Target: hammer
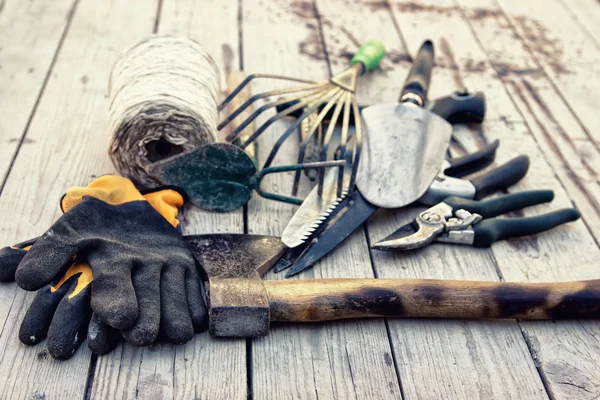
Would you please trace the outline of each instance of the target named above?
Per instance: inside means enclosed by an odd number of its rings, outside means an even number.
[[[354,318],[383,317],[403,317],[489,319],[594,319],[600,317],[600,280],[547,283],[484,282],[423,279],[322,279],[277,281],[260,279],[287,249],[279,238],[270,236],[235,234],[206,234],[186,237],[200,265],[200,269],[205,281],[205,297],[209,312],[209,331],[213,336],[234,337],[255,337],[268,335],[270,321],[310,322]]]

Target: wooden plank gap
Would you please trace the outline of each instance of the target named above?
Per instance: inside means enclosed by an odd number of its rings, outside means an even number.
[[[400,28],[400,25],[392,10],[392,6],[389,0],[385,0],[385,6],[386,6],[389,12],[391,20],[394,26],[397,33],[399,39],[402,44],[402,46],[407,55],[408,61],[412,63],[412,55],[409,53],[408,48],[409,48]],[[387,48],[386,51],[388,50]]]
[[[157,12],[154,26],[153,31],[154,34],[158,33],[163,6],[163,0],[159,0],[158,3],[157,8]]]
[[[238,30],[238,57],[239,69],[244,72],[244,64],[243,49],[244,45],[243,38],[244,37],[243,32],[243,0],[238,0],[237,20]],[[245,217],[244,224],[245,230],[248,226],[247,221],[247,205],[245,205],[245,209],[244,213]],[[247,233],[246,229],[244,232]]]
[[[0,186],[0,197],[2,194],[11,171],[18,156],[21,148],[26,138],[32,120],[35,115],[55,65],[65,39],[68,33],[78,4],[80,0],[74,0],[73,4],[67,15],[67,22],[65,25],[58,44],[38,94],[24,129],[8,167],[2,179],[2,182]],[[3,1],[0,5],[3,7],[4,3]]]
[[[252,352],[252,338],[246,338],[246,367],[247,389],[247,400],[254,400],[253,379],[253,375]],[[244,225],[247,227],[247,224]]]
[[[323,23],[321,14],[319,12],[318,6],[316,0],[312,0],[313,9],[317,22],[317,29],[319,33],[319,36],[329,74],[329,76],[333,76],[332,68],[331,63],[330,56],[327,49],[327,45],[325,40],[323,28]]]
[[[573,8],[568,6],[563,0],[556,0],[564,8],[567,13],[571,15],[572,19],[576,21],[581,30],[586,33],[586,34],[596,45],[600,47],[600,42],[592,32],[581,19],[573,10]]]
[[[91,395],[95,373],[97,365],[98,355],[93,353],[92,352],[90,359],[90,363],[88,369],[88,374],[86,384],[86,391],[84,395],[84,400],[88,400],[91,399]]]
[[[534,361],[534,365],[540,377],[540,380],[549,398],[556,398],[556,396],[554,395],[550,385],[550,381],[541,367],[538,361],[538,356],[537,351],[534,347],[531,339],[529,334],[526,329],[521,323],[521,321],[517,321],[526,346],[530,354],[533,361]]]
[[[401,397],[402,399],[406,399],[405,391],[404,390],[403,383],[400,371],[398,364],[397,356],[395,351],[391,351],[390,354],[391,359],[395,370]],[[389,342],[390,349],[394,348],[392,339],[392,335],[390,331],[389,321],[388,318],[385,318],[385,325],[388,338]]]

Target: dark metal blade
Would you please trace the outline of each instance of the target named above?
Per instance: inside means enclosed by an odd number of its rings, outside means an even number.
[[[339,245],[369,218],[378,208],[365,200],[357,189],[350,198],[350,205],[332,221],[317,239],[311,243],[309,247],[299,256],[288,273],[286,274],[286,278],[297,274],[309,268]]]
[[[425,246],[430,243],[436,237],[427,232],[419,232],[419,227],[417,224],[416,220],[414,220],[402,226],[395,232],[383,239],[371,245],[371,249],[388,251],[391,250],[410,250]]]
[[[413,220],[402,226],[394,232],[386,237],[379,241],[398,239],[407,237],[417,232],[418,227],[415,224],[414,220]]]
[[[202,234],[183,236],[200,265],[201,272],[204,276],[217,277],[253,277],[257,272],[261,276],[284,254],[286,247],[278,237],[262,235],[234,234]]]

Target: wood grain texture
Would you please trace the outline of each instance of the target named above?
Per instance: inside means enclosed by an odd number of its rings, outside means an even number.
[[[408,398],[446,398],[475,397],[536,398],[544,391],[517,325],[513,323],[496,332],[484,323],[466,324],[455,330],[456,323],[445,321],[425,321],[418,323],[389,319],[388,324],[404,395]],[[369,102],[396,102],[411,64],[410,60],[416,53],[423,40],[437,37],[431,32],[418,34],[418,24],[408,15],[396,22],[385,3],[336,1],[319,3],[319,11],[332,23],[324,25],[328,54],[339,54],[352,47],[353,37],[359,32],[374,38],[384,38],[388,52],[380,70],[374,78],[377,87],[387,88],[383,91],[365,96]],[[415,278],[419,277],[457,279],[497,280],[493,261],[486,252],[473,249],[453,249],[448,246],[431,246],[420,253],[393,254],[371,251],[377,275],[381,278]],[[380,239],[416,215],[416,208],[410,208],[402,211],[381,210],[372,217],[368,224],[371,243],[376,239]],[[434,67],[430,98],[447,94],[457,87]],[[402,28],[410,24],[412,35],[400,37],[396,24]],[[351,35],[338,33],[351,26],[356,27]],[[467,337],[471,346],[464,346]],[[404,39],[409,45],[409,50],[404,46]],[[510,379],[510,385],[503,380]]]
[[[528,124],[538,144],[552,167],[580,210],[588,227],[593,233],[597,241],[600,233],[600,186],[597,178],[600,171],[600,153],[597,146],[560,95],[547,72],[530,46],[520,42],[514,43],[518,33],[514,25],[493,2],[461,2],[463,12],[492,63],[493,70],[503,82],[513,101],[517,106],[522,119]],[[561,62],[562,45],[554,40],[556,63]],[[540,23],[534,15],[527,18],[527,23],[541,32]],[[513,119],[510,115],[500,113],[499,118]],[[586,101],[581,99],[575,107]],[[476,64],[472,58],[471,63]]]
[[[76,4],[76,0],[60,0],[52,3],[42,2],[29,3],[16,0],[6,0],[0,3],[0,76],[0,127],[0,177],[4,180],[16,151],[20,144],[37,101],[43,90],[46,78],[71,17],[70,15]],[[31,143],[26,139],[25,145]]]
[[[576,25],[583,29],[596,44],[600,44],[600,27],[599,23],[600,19],[600,8],[595,0],[559,0],[563,7],[564,12],[571,15]]]
[[[119,350],[100,358],[94,378],[93,397],[107,398],[122,388],[128,398],[152,399],[175,398],[190,398],[205,399],[214,398],[241,399],[246,398],[247,387],[246,378],[246,351],[245,340],[221,340],[213,338],[206,332],[195,336],[191,341],[183,345],[158,344],[148,348],[135,349],[126,344],[120,345]],[[209,3],[194,0],[184,1],[164,0],[162,4],[158,26],[158,33],[181,35],[187,36],[199,42],[215,60],[221,73],[220,80],[222,91],[226,91],[226,82],[229,74],[239,68],[238,45],[237,3],[214,1]],[[244,229],[242,209],[224,214],[205,212],[193,207],[187,207],[183,227],[184,234],[213,233],[242,233]]]
[[[33,237],[43,233],[60,214],[58,201],[66,189],[74,185],[85,185],[95,176],[114,171],[106,155],[107,136],[106,131],[106,89],[109,69],[124,41],[137,40],[151,30],[156,9],[133,10],[130,1],[98,2],[84,0],[79,3],[69,30],[27,134],[29,142],[21,148],[0,200],[0,215],[14,224],[2,226],[0,242],[9,243],[25,237]],[[17,339],[18,327],[32,294],[19,291],[13,301],[1,304],[4,326],[0,340],[0,347],[5,349],[0,367],[0,397],[7,398],[68,398],[83,397],[86,391],[90,354],[85,342],[69,362],[54,361],[48,355],[43,344],[32,347],[23,346]]]
[[[252,341],[252,377],[253,395],[255,399],[318,398],[400,398],[400,390],[392,361],[390,348],[383,320],[371,321],[351,321],[302,326],[291,324],[276,324],[268,336]],[[311,1],[285,2],[243,1],[243,65],[247,73],[258,72],[282,74],[306,79],[323,80],[329,76],[329,69],[319,33],[319,22]],[[313,269],[300,274],[299,278],[316,277],[373,277],[364,232],[358,231],[330,256],[324,259]],[[255,195],[248,205],[249,233],[280,235],[295,210],[293,206],[262,199]],[[263,162],[275,139],[290,123],[283,120],[259,139],[259,160]],[[266,188],[281,193],[290,194],[293,181],[293,174],[277,175],[264,182]],[[296,140],[289,139],[273,164],[278,165],[296,163],[298,149]],[[274,88],[278,83],[256,82],[254,93]],[[341,71],[347,64],[332,65],[333,72]],[[283,274],[267,274],[267,279],[281,279]]]
[[[412,18],[439,21],[440,25],[431,23],[425,33],[429,33],[429,29],[440,29],[441,24],[451,24],[454,28],[443,33],[450,50],[440,55],[440,64],[448,65],[446,72],[448,77],[457,76],[460,81],[474,90],[484,87],[488,101],[488,111],[490,116],[498,115],[503,117],[492,118],[483,124],[482,133],[488,140],[501,139],[497,162],[502,162],[520,153],[527,153],[533,162],[527,176],[514,190],[549,188],[555,190],[555,200],[550,204],[524,210],[525,215],[536,214],[572,204],[538,146],[530,128],[520,115],[518,103],[513,101],[495,70],[490,68],[490,62],[479,40],[479,32],[473,34],[472,25],[464,26],[465,14],[471,22],[471,17],[454,3],[435,3],[442,9],[419,9],[411,14]],[[596,262],[598,249],[583,222],[579,221],[538,236],[494,244],[492,252],[503,277],[511,281],[544,281],[578,279],[598,276]],[[583,331],[596,326],[596,322],[534,323],[527,322],[520,324],[529,348],[550,394],[560,398],[579,398],[594,397],[597,367],[594,361],[597,345],[593,336]],[[508,27],[490,26],[496,41],[501,37],[500,32]],[[569,343],[586,343],[585,350],[578,350]],[[514,37],[505,49],[506,54],[515,47]],[[484,15],[486,11],[479,11],[473,15]],[[564,342],[564,346],[556,345],[557,341]]]
[[[581,26],[565,12],[563,5],[557,1],[547,1],[539,0],[524,2],[509,0],[495,1],[516,31],[518,36],[531,51],[536,60],[551,79],[560,94],[568,102],[583,128],[594,141],[597,150],[600,143],[600,118],[595,107],[600,101],[600,93],[589,83],[595,80],[600,72],[599,44],[592,40]]]

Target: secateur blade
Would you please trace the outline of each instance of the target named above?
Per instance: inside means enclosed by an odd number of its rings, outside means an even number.
[[[168,159],[163,160],[152,165],[152,171],[160,180],[179,187],[183,189],[189,198],[191,203],[202,209],[219,212],[225,212],[232,211],[241,207],[248,202],[252,195],[253,190],[263,197],[293,204],[301,204],[302,200],[295,197],[290,197],[264,191],[260,187],[261,180],[267,174],[299,170],[310,168],[343,167],[344,161],[331,161],[319,163],[289,165],[266,168],[258,171],[250,156],[239,147],[228,143],[210,143]]]

